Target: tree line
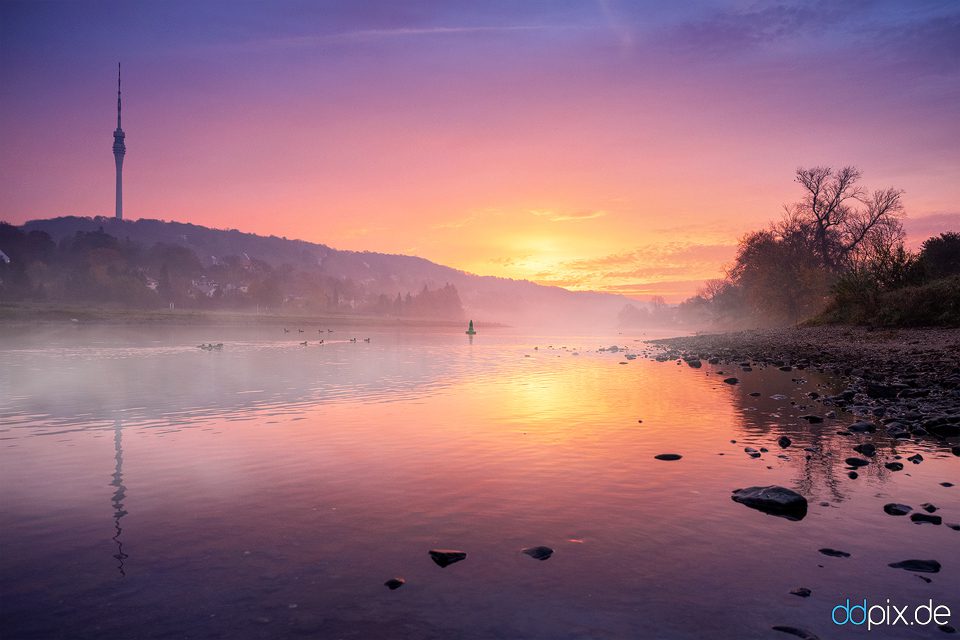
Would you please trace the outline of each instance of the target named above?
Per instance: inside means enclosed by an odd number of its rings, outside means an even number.
[[[389,282],[359,282],[351,278],[323,274],[322,269],[271,263],[244,254],[208,258],[205,264],[190,247],[160,241],[149,246],[116,237],[102,230],[78,231],[56,243],[46,231],[26,230],[0,221],[0,302],[40,302],[109,305],[145,309],[174,307],[192,309],[258,309],[266,311],[292,310],[321,313],[349,313],[461,320],[464,314],[459,294],[452,284],[431,290],[426,284],[419,292],[396,292]]]
[[[870,191],[861,185],[862,173],[854,167],[817,167],[797,169],[795,179],[802,189],[802,198],[785,208],[783,216],[764,229],[748,233],[739,242],[735,260],[722,279],[707,282],[698,294],[682,302],[676,311],[680,321],[697,326],[732,327],[786,325],[809,320],[887,325],[917,325],[960,324],[960,234],[951,231],[928,239],[916,253],[905,248],[903,191],[892,187]]]

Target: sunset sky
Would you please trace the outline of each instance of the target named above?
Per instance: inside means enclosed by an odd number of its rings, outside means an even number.
[[[738,236],[779,216],[782,205],[800,197],[792,174],[799,165],[858,165],[869,188],[904,188],[911,243],[960,225],[960,6],[959,2],[591,2],[15,2],[0,2],[0,218],[14,223],[61,215],[112,215],[116,63],[124,68],[124,215],[175,220],[321,242],[337,248],[413,254],[468,271],[571,287],[681,300],[730,262]]]

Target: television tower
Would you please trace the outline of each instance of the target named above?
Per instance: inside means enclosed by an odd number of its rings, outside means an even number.
[[[117,107],[117,127],[113,134],[114,138],[113,151],[116,167],[116,194],[115,217],[122,220],[122,165],[126,150],[124,141],[125,135],[121,127],[121,99],[120,76],[120,63],[118,63],[118,84]]]

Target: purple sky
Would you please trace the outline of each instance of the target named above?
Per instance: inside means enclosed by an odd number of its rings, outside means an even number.
[[[0,14],[0,218],[13,222],[65,214],[95,215],[112,213],[115,64],[124,63],[125,211],[128,217],[158,217],[326,242],[334,247],[412,253],[470,271],[639,295],[688,296],[701,280],[719,275],[740,235],[778,216],[781,205],[800,197],[791,175],[798,165],[858,165],[869,188],[904,188],[912,241],[960,225],[960,2],[600,2],[2,2]]]

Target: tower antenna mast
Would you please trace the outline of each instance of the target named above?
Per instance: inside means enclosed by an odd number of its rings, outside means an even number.
[[[119,61],[118,63],[118,81],[117,104],[117,127],[113,134],[114,138],[113,153],[115,158],[116,172],[116,188],[115,217],[122,220],[122,167],[126,149],[125,144],[125,134],[121,127],[121,69]]]

